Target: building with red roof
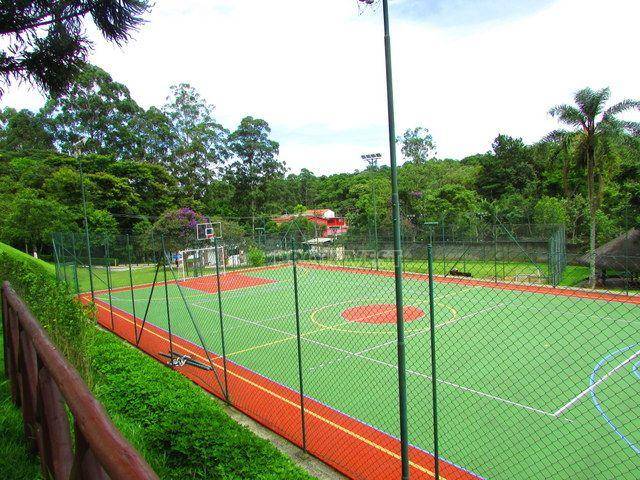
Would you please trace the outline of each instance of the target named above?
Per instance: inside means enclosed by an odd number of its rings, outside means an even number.
[[[346,233],[348,230],[346,219],[336,216],[334,211],[327,209],[313,209],[297,214],[288,214],[282,215],[273,219],[275,223],[279,225],[293,221],[297,218],[302,217],[322,227],[321,233],[319,232],[320,236],[325,238],[340,235]]]

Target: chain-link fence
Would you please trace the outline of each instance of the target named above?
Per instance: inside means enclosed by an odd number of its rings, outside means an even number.
[[[568,251],[561,226],[527,231],[495,222],[464,236],[438,235],[437,224],[425,238],[404,239],[402,275],[395,274],[392,244],[381,236],[374,245],[369,238],[303,238],[299,235],[220,238],[201,242],[149,236],[87,237],[80,235],[56,235],[54,239],[58,279],[65,280],[84,302],[95,301],[99,323],[350,477],[379,479],[400,478],[402,462],[408,462],[411,478],[474,479],[637,479],[640,468],[640,331],[639,258],[632,255],[639,238],[635,230],[590,255]],[[590,289],[590,262],[595,261],[598,288]],[[402,449],[400,427],[404,420],[408,428],[408,443]],[[404,301],[398,303],[396,287],[400,287]],[[402,344],[407,356],[397,355]],[[397,329],[401,313],[403,329]]]

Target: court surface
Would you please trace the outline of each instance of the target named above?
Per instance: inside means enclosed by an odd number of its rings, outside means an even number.
[[[640,316],[638,297],[599,295],[577,290],[528,287],[440,278],[435,282],[438,408],[440,452],[445,461],[442,478],[450,480],[472,478],[511,479],[636,479],[640,466]],[[141,347],[157,358],[158,349],[168,350],[169,317],[174,350],[198,356],[204,364],[211,358],[217,375],[187,367],[190,377],[218,395],[228,393],[230,402],[296,443],[301,444],[298,357],[292,265],[283,265],[222,275],[219,292],[215,276],[142,286],[98,293],[99,321],[132,342],[134,313]],[[307,446],[310,452],[352,476],[376,469],[382,479],[397,472],[399,431],[396,340],[393,277],[385,272],[302,263],[297,266],[302,373],[307,413]],[[409,439],[412,446],[412,475],[416,478],[432,478],[433,431],[431,359],[429,351],[428,284],[424,275],[406,275],[404,287]],[[222,322],[229,376],[222,377]],[[145,330],[139,331],[146,310]]]

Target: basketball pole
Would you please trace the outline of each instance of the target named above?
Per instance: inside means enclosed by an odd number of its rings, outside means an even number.
[[[391,51],[388,0],[382,0],[383,10],[386,75],[387,106],[388,112],[388,124],[392,193],[393,228],[396,309],[397,346],[398,368],[399,402],[402,478],[402,480],[409,480],[409,465],[407,406],[406,363],[403,310],[402,265],[400,218],[400,210],[398,189],[394,105],[393,92]]]

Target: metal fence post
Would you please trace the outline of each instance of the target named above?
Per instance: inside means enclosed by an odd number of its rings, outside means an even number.
[[[389,11],[388,0],[382,0],[384,32],[385,60],[386,86],[388,118],[388,134],[391,174],[394,254],[397,344],[398,372],[398,387],[401,452],[402,480],[407,480],[410,474],[409,467],[409,452],[407,410],[406,361],[404,330],[404,317],[402,280],[403,268],[401,234],[401,218],[397,172],[395,120],[394,108],[392,70],[390,30]]]
[[[91,244],[88,231],[88,228],[85,224],[85,234],[87,250],[87,254],[89,274],[89,278],[91,294],[92,302],[95,302],[95,293],[93,279],[92,265],[91,248]]]
[[[107,284],[108,290],[109,306],[111,325],[112,331],[116,330],[115,329],[114,325],[113,308],[112,301],[111,280],[110,263],[109,256],[109,252],[108,239],[105,238],[105,255],[107,274]]]
[[[71,237],[73,249],[73,269],[74,279],[76,290],[76,294],[80,293],[78,274],[78,262],[76,246],[75,241],[75,235],[71,232]]]
[[[494,280],[497,284],[498,279],[497,264],[497,250],[498,252],[497,233],[496,226],[494,225],[493,229],[494,251]]]
[[[67,277],[66,266],[66,261],[63,261],[62,266],[63,278],[64,283],[68,283]],[[66,259],[66,257],[64,254],[64,245],[62,236],[61,234],[59,244],[61,253],[64,259]]]
[[[435,310],[434,291],[433,268],[433,256],[432,245],[428,244],[428,261],[429,283],[429,303],[430,335],[431,365],[432,387],[433,423],[433,430],[434,434],[433,443],[434,443],[435,479],[439,480],[439,450],[438,427],[437,402],[437,388],[436,349],[435,326]]]
[[[300,399],[301,420],[302,440],[302,448],[305,453],[306,451],[306,429],[305,418],[304,397],[303,380],[301,343],[300,324],[299,299],[296,257],[296,250],[295,239],[292,237],[291,244],[291,255],[293,272],[294,290],[295,313],[296,325],[297,350],[298,370],[299,381]]]
[[[162,236],[161,239],[162,254],[161,255],[162,259],[164,287],[165,287],[165,299],[167,319],[169,340],[169,352],[170,364],[173,369],[173,362],[174,356],[173,351],[172,330],[170,314],[169,296],[166,269],[166,265],[168,256],[165,245],[164,236]]]
[[[442,269],[443,269],[442,273],[443,275],[447,275],[446,266],[446,251],[445,234],[445,230],[444,217],[441,217],[441,230],[442,252]]]
[[[57,247],[55,237],[57,236],[54,234],[56,233],[52,234],[52,244],[54,256],[55,273],[56,277],[57,280],[60,281],[60,261]]]
[[[132,306],[132,310],[134,325],[134,338],[138,339],[137,338],[137,320],[135,300],[134,290],[133,286],[132,269],[132,263],[131,252],[132,248],[130,244],[130,239],[128,233],[126,236],[126,245],[128,266],[129,276],[131,295]]]
[[[158,264],[158,262],[156,254],[156,242],[154,236],[153,230],[152,228],[150,233],[151,243],[151,249],[153,261],[153,263]]]
[[[217,237],[214,237],[214,246],[216,269],[217,291],[220,326],[223,365],[224,391],[225,401],[229,404],[229,396],[228,381],[227,368],[226,351],[224,331],[223,310],[221,292],[220,271],[219,266],[218,243]]]

